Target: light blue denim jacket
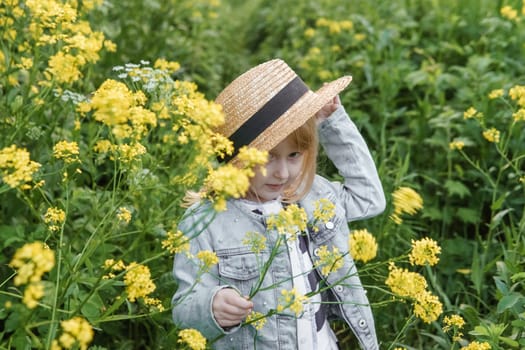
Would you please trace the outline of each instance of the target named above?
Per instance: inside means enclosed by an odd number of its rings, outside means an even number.
[[[173,272],[179,287],[173,297],[173,320],[180,328],[197,328],[218,349],[253,349],[255,330],[252,326],[236,327],[224,331],[216,322],[211,311],[212,300],[217,291],[225,287],[233,287],[246,296],[259,276],[260,261],[267,261],[271,248],[256,255],[242,242],[248,230],[265,233],[269,248],[276,241],[277,233],[266,230],[263,217],[246,209],[235,200],[229,200],[225,212],[214,213],[209,203],[200,204],[190,207],[178,228],[190,238],[190,252],[195,255],[202,250],[210,250],[216,252],[220,262],[198,278],[198,265],[184,253],[176,254]],[[342,252],[348,252],[349,228],[347,222],[373,217],[383,212],[385,205],[384,193],[373,161],[365,142],[354,124],[349,118],[343,107],[339,107],[330,117],[319,125],[319,139],[327,154],[344,179],[343,183],[331,182],[320,176],[316,176],[311,191],[299,203],[312,219],[315,201],[324,197],[336,204],[336,215],[330,220],[331,224],[321,225],[318,232],[309,235],[309,249],[312,260],[316,261],[319,246],[327,245],[331,251],[335,246]],[[338,302],[329,304],[329,317],[343,319],[354,333],[363,349],[378,349],[378,345],[372,312],[367,297],[350,254],[345,254],[343,267],[328,275],[326,282],[333,287],[323,295],[323,299]],[[259,291],[252,300],[254,304],[253,310],[264,314],[277,307],[281,289],[292,289],[292,269],[287,250],[283,249],[275,258],[264,279],[262,287],[280,283],[276,288]],[[257,332],[256,347],[260,350],[291,349],[298,347],[295,315],[278,314],[268,318],[263,328]]]

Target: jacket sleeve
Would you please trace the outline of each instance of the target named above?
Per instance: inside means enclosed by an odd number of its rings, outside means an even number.
[[[219,286],[217,265],[211,267],[209,271],[204,273],[200,272],[199,262],[196,257],[198,252],[204,250],[213,251],[209,239],[209,235],[206,231],[210,222],[213,218],[209,210],[197,210],[188,215],[179,223],[178,229],[184,233],[189,240],[190,248],[188,253],[182,252],[175,254],[173,272],[174,277],[178,285],[177,290],[172,299],[172,314],[175,324],[181,328],[192,328],[196,329],[209,340],[214,339],[226,333],[216,322],[212,312],[212,303],[214,295],[225,286]]]
[[[327,155],[337,168],[339,173],[344,179],[344,183],[333,182],[332,185],[345,206],[347,222],[373,217],[383,212],[386,205],[384,193],[374,161],[362,136],[353,122],[345,111],[343,106],[339,106],[333,114],[319,125],[319,139]]]

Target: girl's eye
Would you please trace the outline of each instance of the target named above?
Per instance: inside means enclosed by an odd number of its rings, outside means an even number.
[[[293,152],[289,154],[289,158],[290,158],[294,159],[299,157],[303,154],[300,152]]]

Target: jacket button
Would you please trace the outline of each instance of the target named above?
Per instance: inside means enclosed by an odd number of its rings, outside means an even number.
[[[317,249],[314,249],[314,255],[318,257],[319,255],[319,248],[315,248]]]
[[[367,325],[365,320],[364,319],[360,319],[358,323],[359,327],[363,328],[367,327],[365,326]]]
[[[325,227],[329,230],[332,230],[334,227],[334,223],[330,221],[329,221],[325,223]]]
[[[344,288],[342,285],[336,285],[334,288],[336,292],[341,293],[343,292]]]

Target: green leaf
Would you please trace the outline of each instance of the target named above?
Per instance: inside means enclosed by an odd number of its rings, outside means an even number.
[[[449,195],[454,196],[452,195],[456,195],[460,197],[460,198],[464,198],[466,196],[470,196],[470,190],[462,183],[458,181],[451,180],[447,180],[444,185]]]
[[[480,222],[480,214],[478,210],[476,210],[468,208],[458,208],[456,212],[456,217],[460,218],[462,222],[467,223],[475,224]]]
[[[509,208],[499,212],[495,215],[493,217],[490,224],[492,228],[493,228],[497,227],[502,220],[505,215],[514,210],[513,208]]]
[[[517,348],[519,347],[519,343],[516,341],[510,338],[506,337],[501,337],[500,335],[499,340],[512,347],[513,348]]]
[[[518,293],[512,293],[503,297],[502,297],[497,306],[497,313],[503,313],[505,310],[513,308],[517,304],[521,302],[525,302],[525,297]]]

